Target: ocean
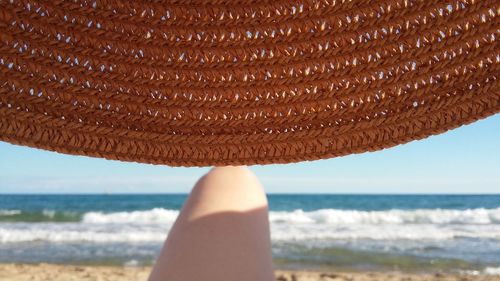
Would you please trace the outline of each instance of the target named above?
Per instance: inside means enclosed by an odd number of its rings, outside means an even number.
[[[273,258],[277,268],[284,269],[372,270],[376,271],[397,270],[412,272],[464,272],[474,274],[500,274],[500,195],[295,195],[273,194],[268,196],[269,202]],[[151,195],[0,195],[0,262],[83,264],[101,264],[135,266],[152,264],[187,195],[183,194],[155,194]]]

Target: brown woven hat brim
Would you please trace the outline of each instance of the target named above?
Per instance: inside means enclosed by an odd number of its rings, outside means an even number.
[[[409,0],[371,1],[290,1],[222,1],[140,1],[108,0],[42,1],[15,0],[0,2],[0,140],[64,153],[176,166],[285,163],[326,158],[381,149],[434,135],[500,112],[500,88],[498,78],[500,71],[500,2],[496,0],[473,1]]]

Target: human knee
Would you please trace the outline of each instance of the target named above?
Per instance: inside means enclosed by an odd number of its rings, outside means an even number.
[[[253,182],[258,181],[257,177],[255,175],[251,170],[244,166],[224,166],[220,167],[214,167],[204,176],[212,180],[216,180],[216,181],[229,179],[232,180],[245,180],[245,181],[249,180]]]
[[[249,209],[253,207],[258,207],[267,206],[267,199],[261,183],[253,172],[247,168],[242,166],[229,166],[225,167],[216,167],[212,169],[198,181],[192,191],[192,195],[196,197],[202,197],[206,200],[216,200],[217,204],[221,206],[226,205],[238,206],[241,208]]]
[[[216,188],[230,187],[233,190],[237,190],[241,191],[245,188],[249,189],[255,192],[262,191],[262,187],[257,177],[251,170],[244,166],[227,166],[223,167],[215,167],[210,170],[203,178],[204,181],[211,184],[211,187]]]

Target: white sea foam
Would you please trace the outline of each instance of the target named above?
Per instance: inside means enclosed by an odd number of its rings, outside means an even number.
[[[424,239],[431,240],[450,240],[460,238],[474,238],[500,240],[500,208],[494,209],[447,210],[440,209],[369,211],[326,209],[307,212],[302,210],[297,210],[289,212],[270,212],[271,232],[273,241],[298,242],[337,240],[355,240],[359,239],[380,240],[407,240],[416,241]],[[6,222],[0,223],[0,243],[39,241],[72,242],[81,241],[101,243],[114,242],[162,242],[180,211],[158,208],[149,210],[128,212],[116,212],[112,213],[94,212],[85,213],[80,222],[62,223],[48,222],[36,223]]]
[[[124,263],[123,264],[124,267],[136,267],[140,265],[139,261],[138,261],[134,259],[132,260],[130,260]]]
[[[140,226],[135,227],[123,225],[119,228],[114,225],[92,225],[77,223],[66,223],[62,224],[58,223],[18,223],[12,224],[4,223],[0,225],[0,243],[32,242],[36,241],[59,242],[94,242],[99,243],[122,242],[159,242],[163,241],[166,235],[165,229]]]
[[[500,275],[500,267],[487,267],[482,270],[471,270],[461,271],[464,273],[468,275]]]
[[[341,210],[335,209],[325,209],[308,212],[301,210],[297,210],[290,212],[271,212],[270,217],[270,221],[278,223],[305,223],[328,224],[500,224],[500,208],[495,209],[491,209],[478,208],[478,209],[459,210],[437,209],[399,210],[375,211]]]
[[[19,210],[0,210],[0,216],[10,216],[14,215],[21,214],[21,211]]]
[[[151,210],[140,211],[124,212],[107,213],[99,212],[89,212],[84,214],[82,221],[85,223],[170,223],[174,221],[180,212],[176,210],[169,210],[161,208],[155,208]]]
[[[395,210],[377,211],[341,210],[337,209],[324,209],[307,212],[299,209],[291,212],[278,212],[274,211],[270,212],[270,220],[272,223],[313,224],[481,224],[485,225],[490,224],[500,224],[500,208],[490,209],[479,208],[477,209],[458,210],[440,209]],[[166,223],[173,222],[180,211],[155,208],[151,210],[127,212],[117,212],[113,213],[93,212],[86,213],[83,217],[83,222],[88,223]]]
[[[483,270],[483,272],[487,275],[500,275],[500,267],[488,267]]]
[[[56,211],[52,210],[48,210],[44,209],[42,212],[43,216],[50,218],[54,218],[54,217],[56,213]]]

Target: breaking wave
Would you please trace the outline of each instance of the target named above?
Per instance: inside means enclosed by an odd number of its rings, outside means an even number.
[[[361,239],[380,240],[417,240],[421,239],[436,240],[447,240],[461,238],[482,238],[500,240],[500,208],[492,209],[477,208],[465,210],[435,209],[368,211],[329,209],[310,211],[296,210],[288,212],[282,211],[270,211],[270,218],[273,241],[312,241]],[[46,210],[28,215],[18,210],[1,210],[0,215],[4,220],[0,225],[0,243],[37,241],[76,242],[74,241],[101,242],[162,242],[179,213],[178,210],[155,208],[149,210],[125,212],[88,212],[80,214],[70,213],[61,213]]]

